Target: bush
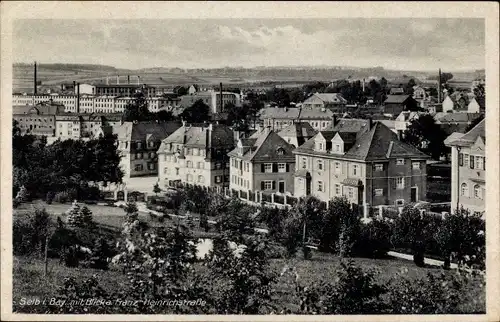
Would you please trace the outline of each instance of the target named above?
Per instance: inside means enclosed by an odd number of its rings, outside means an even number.
[[[48,191],[50,192],[47,192],[45,199],[47,204],[51,204],[54,199],[55,195],[53,191]]]
[[[63,204],[66,203],[71,200],[69,193],[65,191],[60,192],[56,193],[53,199],[53,201]]]
[[[28,215],[24,218],[15,218],[13,225],[13,248],[14,254],[19,255],[31,254],[37,251],[42,255],[45,247],[46,237],[47,236],[50,223],[49,215],[45,209],[38,209]]]
[[[90,267],[99,269],[108,270],[108,259],[112,253],[111,248],[104,238],[101,237],[96,241],[90,261]]]
[[[360,233],[357,238],[355,248],[355,252],[357,255],[374,258],[384,257],[391,248],[391,243],[390,241],[392,229],[388,221],[375,219],[368,223],[361,225]]]

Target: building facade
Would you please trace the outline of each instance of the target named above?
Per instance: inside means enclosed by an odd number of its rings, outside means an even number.
[[[365,207],[365,216],[368,212],[368,207],[384,205],[401,206],[406,204],[425,200],[426,192],[426,161],[428,157],[416,149],[398,140],[397,135],[380,122],[373,123],[369,120],[340,120],[337,126],[330,131],[323,131],[294,151],[296,158],[297,170],[295,174],[295,196],[300,197],[312,195],[324,201],[328,201],[336,197],[345,197],[352,203]]]
[[[288,143],[276,133],[269,129],[265,129],[255,133],[248,138],[239,139],[235,149],[231,151],[228,155],[230,159],[230,188],[238,191],[260,191],[268,193],[276,193],[293,195],[294,189],[294,179],[293,174],[295,170],[295,158],[292,152],[294,147]]]
[[[309,123],[305,122],[295,122],[295,123],[286,127],[277,134],[295,148],[300,146],[308,140],[317,134],[317,131],[313,129]]]
[[[486,169],[485,146],[485,120],[483,120],[472,129],[465,134],[459,133],[453,133],[444,143],[451,148],[452,176],[451,199],[451,206],[452,210],[462,207],[471,211],[483,213],[485,210],[485,173]]]
[[[177,130],[182,125],[177,122],[126,122],[113,128],[113,133],[118,136],[118,149],[121,157],[120,166],[124,174],[124,179],[136,177],[158,177],[158,161],[157,152],[162,140]]]
[[[216,186],[225,187],[229,186],[229,160],[226,154],[233,149],[235,144],[234,136],[232,131],[228,126],[218,124],[192,125],[183,124],[179,129],[163,140],[158,150],[158,155],[159,181],[161,186],[165,187],[172,186],[175,182],[179,182],[208,187],[214,187]]]
[[[388,95],[384,103],[384,114],[389,114],[395,117],[404,111],[414,111],[418,109],[418,103],[411,96],[407,95]]]
[[[13,119],[17,122],[22,134],[28,134],[44,136],[54,136],[56,129],[56,116],[63,112],[63,107],[59,105],[39,104],[35,106],[13,106]]]
[[[323,130],[333,125],[334,119],[334,114],[328,109],[281,108],[263,108],[260,112],[259,116],[264,128],[270,127],[273,131],[280,131],[289,126],[297,122],[308,122],[314,130],[319,131]]]
[[[214,114],[218,113],[225,112],[225,108],[227,104],[232,104],[236,106],[240,106],[241,102],[239,94],[231,92],[222,92],[222,106],[221,103],[221,93],[212,89],[211,91],[202,91],[190,93],[190,94],[181,96],[179,105],[184,108],[192,106],[196,101],[201,100],[204,104],[208,105],[211,113]]]
[[[313,108],[317,109],[328,108],[336,108],[347,105],[347,101],[341,94],[337,93],[315,93],[305,100],[302,104],[302,108]]]

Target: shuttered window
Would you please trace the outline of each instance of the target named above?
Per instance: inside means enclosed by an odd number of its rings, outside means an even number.
[[[469,162],[470,166],[470,169],[474,169],[474,156],[471,155],[470,158]]]
[[[461,153],[459,153],[459,166],[463,166],[463,154]]]

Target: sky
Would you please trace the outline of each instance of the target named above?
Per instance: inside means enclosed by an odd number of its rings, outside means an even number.
[[[331,66],[380,67],[399,70],[434,70],[438,68],[449,70],[467,70],[484,69],[485,43],[484,19],[397,18],[393,19],[364,18],[292,19],[136,19],[132,20],[38,19],[15,20],[13,28],[13,62],[70,63],[84,63],[110,65],[118,68],[135,69],[157,67],[202,68],[273,66]]]

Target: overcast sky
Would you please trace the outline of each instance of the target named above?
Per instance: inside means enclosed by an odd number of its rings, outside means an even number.
[[[253,67],[258,66],[299,66],[312,65],[373,67],[380,66],[385,68],[407,70],[433,70],[439,67],[449,70],[483,69],[485,62],[484,19],[366,19],[336,19],[245,19],[145,20],[16,20],[13,30],[13,57],[15,62],[31,62],[35,60],[45,63],[81,63],[102,64],[131,69],[155,67],[204,68],[231,66]]]

